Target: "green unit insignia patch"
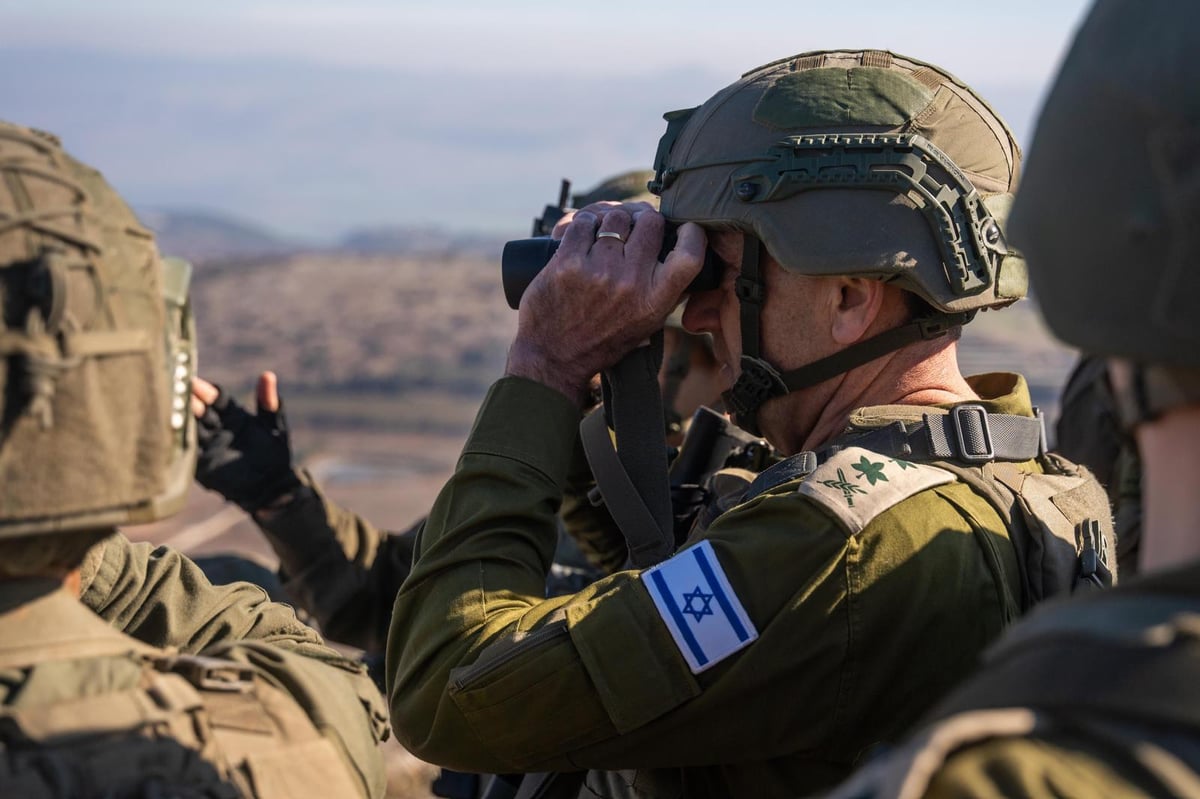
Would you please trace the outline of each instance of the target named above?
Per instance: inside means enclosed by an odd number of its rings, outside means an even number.
[[[954,474],[936,467],[889,458],[859,447],[849,447],[833,455],[799,486],[798,491],[819,503],[852,535],[862,530],[876,516],[902,501],[926,489],[954,482]]]

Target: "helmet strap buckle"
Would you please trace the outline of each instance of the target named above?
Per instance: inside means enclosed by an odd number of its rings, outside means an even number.
[[[741,371],[733,386],[722,396],[728,408],[734,415],[739,426],[755,435],[759,434],[756,417],[758,409],[769,399],[788,394],[788,389],[779,372],[768,363],[758,358],[742,354],[741,361]]]

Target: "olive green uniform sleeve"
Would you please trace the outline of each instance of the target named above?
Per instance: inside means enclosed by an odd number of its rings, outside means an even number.
[[[247,582],[214,587],[192,561],[172,549],[131,542],[119,533],[105,540],[89,554],[81,571],[81,601],[113,627],[155,648],[173,648],[185,653],[213,655],[254,663],[294,696],[321,731],[332,739],[358,776],[365,796],[382,796],[384,776],[377,743],[387,735],[383,702],[361,666],[325,646],[318,634],[298,620],[289,606],[270,602],[264,590]]]
[[[545,600],[542,589],[555,545],[555,518],[570,462],[579,415],[575,407],[552,390],[517,377],[497,382],[485,402],[453,476],[436,501],[420,538],[413,572],[397,597],[388,652],[392,719],[403,744],[419,756],[448,767],[487,772],[588,768],[625,768],[767,757],[818,744],[834,714],[834,701],[827,690],[801,691],[814,717],[804,734],[808,741],[783,740],[773,731],[735,721],[764,711],[773,700],[756,689],[765,678],[796,666],[794,657],[776,663],[748,655],[693,676],[635,571],[617,573],[572,596]],[[822,613],[802,633],[813,643],[799,654],[818,676],[822,661],[835,669],[841,658],[822,649],[842,650],[845,630],[821,634],[827,618]],[[810,562],[796,567],[814,574],[826,573],[845,542],[838,535],[802,548]],[[747,610],[764,628],[798,587],[791,585]],[[740,556],[723,542],[717,552],[723,564],[736,564]],[[736,589],[759,575],[729,573]],[[820,601],[836,607],[840,589],[831,585],[833,593]]]
[[[303,486],[292,501],[277,510],[256,514],[256,520],[280,560],[280,577],[291,599],[315,618],[327,638],[371,652],[384,651],[393,599],[411,567],[416,534],[421,522],[400,535],[379,530],[366,520],[332,502],[306,472],[301,474]]]
[[[427,760],[451,767],[484,772],[713,766],[724,771],[719,781],[739,795],[794,793],[826,786],[841,778],[867,745],[896,736],[972,666],[979,650],[999,632],[1002,600],[961,507],[998,525],[994,512],[965,485],[944,486],[962,506],[947,501],[942,488],[915,496],[881,520],[886,536],[873,527],[849,537],[819,505],[789,488],[755,498],[718,518],[703,534],[757,632],[757,641],[706,669],[693,674],[637,571],[619,572],[574,595],[544,601],[541,591],[555,541],[555,517],[570,463],[578,412],[564,397],[532,381],[509,377],[492,386],[453,476],[438,498],[422,533],[412,574],[397,597],[388,647],[389,694],[393,725],[405,747]]]

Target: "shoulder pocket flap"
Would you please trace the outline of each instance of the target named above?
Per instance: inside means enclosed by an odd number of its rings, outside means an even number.
[[[824,508],[852,535],[861,531],[876,517],[898,503],[924,490],[954,482],[955,475],[937,467],[895,459],[858,447],[848,447],[832,456],[807,478],[798,488],[799,493],[811,498]]]

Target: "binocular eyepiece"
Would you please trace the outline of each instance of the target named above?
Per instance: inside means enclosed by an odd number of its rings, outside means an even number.
[[[527,287],[547,264],[559,247],[560,241],[542,236],[532,238],[513,240],[506,243],[502,253],[502,280],[506,300],[512,309],[518,309],[520,300]],[[711,248],[706,248],[704,263],[700,271],[686,289],[687,293],[716,289],[720,284],[723,273],[723,264]],[[662,262],[677,243],[677,225],[668,224],[658,259]]]

